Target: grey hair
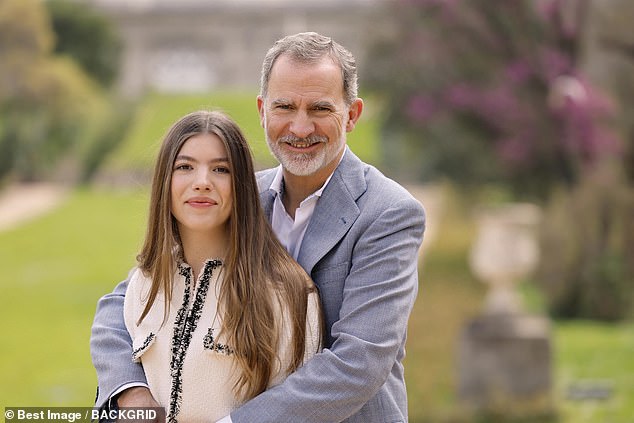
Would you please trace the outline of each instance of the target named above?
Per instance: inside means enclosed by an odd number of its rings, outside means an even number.
[[[260,94],[264,99],[268,92],[268,87],[272,68],[276,60],[283,55],[287,55],[292,59],[301,63],[313,63],[325,56],[329,56],[341,69],[343,83],[344,99],[349,107],[357,97],[358,91],[357,72],[355,58],[349,51],[329,37],[324,36],[314,32],[305,32],[287,36],[277,41],[269,50],[264,59],[261,73]]]

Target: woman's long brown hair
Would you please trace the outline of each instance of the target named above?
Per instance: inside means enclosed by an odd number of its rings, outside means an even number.
[[[224,261],[224,278],[220,288],[218,308],[222,318],[222,331],[229,345],[233,345],[240,374],[233,391],[244,400],[251,398],[265,390],[276,368],[282,330],[281,309],[289,312],[282,317],[291,329],[291,365],[282,371],[291,372],[301,365],[305,348],[307,295],[316,289],[309,277],[278,241],[262,211],[252,158],[247,142],[238,126],[230,118],[219,112],[199,111],[184,116],[173,125],[164,138],[155,166],[151,192],[148,224],[144,244],[137,258],[139,267],[152,281],[148,301],[139,321],[147,315],[159,292],[164,292],[166,314],[171,298],[173,279],[178,261],[183,257],[177,224],[170,211],[170,199],[172,171],[176,156],[185,142],[194,135],[209,133],[218,136],[224,144],[229,158],[233,192],[233,209],[229,220],[230,242],[227,256]]]

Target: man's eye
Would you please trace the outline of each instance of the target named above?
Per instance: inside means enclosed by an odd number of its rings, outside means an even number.
[[[284,104],[279,104],[281,105],[277,105],[276,108],[282,110],[290,110],[292,106]]]

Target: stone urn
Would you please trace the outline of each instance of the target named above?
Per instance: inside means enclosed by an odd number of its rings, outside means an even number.
[[[485,303],[485,314],[497,314],[501,313],[510,314],[522,312],[521,303],[516,288],[517,283],[531,274],[538,263],[539,257],[539,248],[536,233],[536,229],[540,220],[540,211],[538,207],[532,204],[524,203],[514,203],[484,210],[477,214],[477,235],[470,252],[469,262],[473,273],[477,278],[489,286],[488,294]]]
[[[469,320],[461,333],[458,345],[458,397],[467,405],[476,409],[503,412],[523,410],[529,413],[540,414],[551,410],[551,365],[552,357],[549,320],[543,316],[527,314],[522,308],[516,285],[534,270],[539,261],[539,248],[536,233],[540,218],[540,211],[535,205],[519,203],[506,205],[484,211],[478,215],[478,230],[469,258],[474,275],[489,286],[483,312]]]

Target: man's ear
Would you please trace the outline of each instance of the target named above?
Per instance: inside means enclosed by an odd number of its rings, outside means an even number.
[[[265,126],[265,122],[264,103],[264,99],[259,94],[257,97],[257,104],[258,112],[260,116],[260,123],[263,129]]]
[[[353,102],[349,107],[348,112],[348,119],[346,125],[346,132],[351,132],[355,128],[356,124],[360,117],[363,110],[363,106],[364,106],[362,98],[356,98]]]

